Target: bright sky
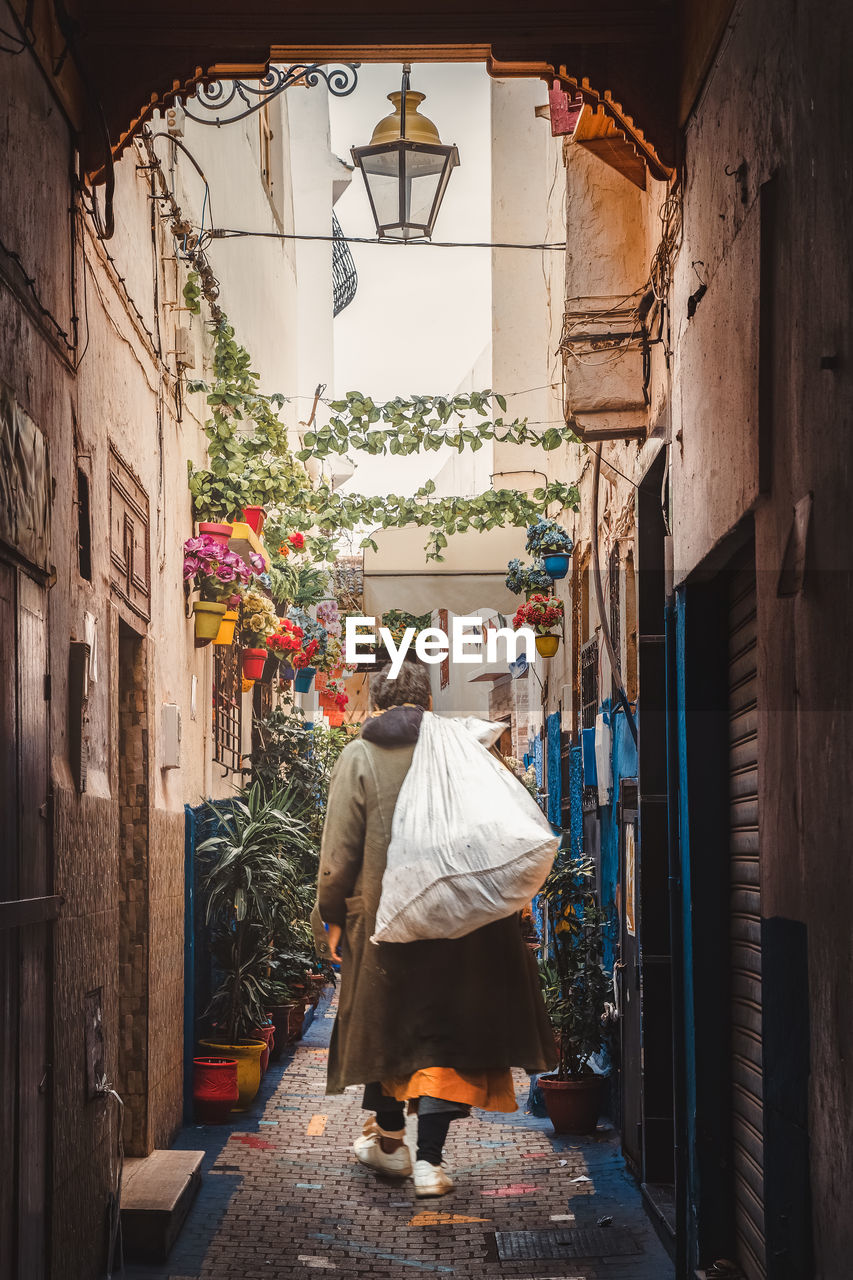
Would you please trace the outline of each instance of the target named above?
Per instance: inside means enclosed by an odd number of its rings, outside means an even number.
[[[448,249],[388,244],[351,246],[359,277],[357,297],[335,321],[335,392],[360,390],[379,401],[415,393],[453,393],[491,338],[490,252],[486,249]],[[483,64],[414,64],[410,87],[427,95],[419,110],[437,125],[443,144],[457,144],[461,162],[451,175],[434,234],[435,240],[490,240],[491,169],[489,80]],[[401,89],[401,65],[365,64],[359,69],[357,89],[347,99],[330,98],[332,149],[351,164],[350,147],[368,143],[376,123],[392,110],[386,94]],[[430,455],[428,466],[423,458],[383,459],[354,455],[359,474],[346,487],[365,492],[411,491],[437,467],[437,455]],[[355,170],[352,183],[335,208],[345,235],[376,235],[361,174]]]

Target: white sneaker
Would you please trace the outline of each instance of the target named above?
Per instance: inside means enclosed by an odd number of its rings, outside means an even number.
[[[437,1197],[445,1194],[453,1189],[454,1183],[442,1166],[436,1166],[425,1160],[417,1160],[414,1169],[414,1188],[416,1197]]]
[[[353,1150],[360,1162],[387,1176],[394,1177],[409,1177],[412,1173],[412,1162],[410,1150],[404,1141],[391,1153],[383,1151],[380,1140],[383,1137],[403,1140],[406,1131],[388,1132],[380,1129],[375,1119],[369,1119],[365,1125],[363,1133],[353,1142]]]

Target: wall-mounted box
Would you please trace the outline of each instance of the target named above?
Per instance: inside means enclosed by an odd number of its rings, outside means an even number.
[[[176,704],[163,704],[161,711],[161,723],[162,727],[160,767],[164,769],[179,768],[180,764],[181,729],[181,716],[180,707]]]

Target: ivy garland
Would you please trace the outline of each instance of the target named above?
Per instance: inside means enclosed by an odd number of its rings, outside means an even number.
[[[304,433],[304,448],[294,455],[288,445],[287,428],[278,416],[287,398],[279,394],[265,395],[258,390],[259,374],[251,368],[251,355],[237,342],[234,329],[225,315],[213,323],[213,381],[189,380],[187,391],[205,393],[212,413],[204,427],[208,442],[208,467],[197,469],[188,461],[188,481],[197,520],[232,519],[247,505],[264,505],[279,530],[300,530],[315,561],[332,562],[338,556],[337,535],[364,526],[401,527],[410,523],[430,530],[425,557],[439,561],[451,535],[471,529],[482,531],[506,525],[526,527],[552,504],[578,511],[578,487],[555,481],[528,494],[514,489],[490,490],[476,496],[432,498],[436,485],[430,480],[411,497],[392,495],[373,496],[333,491],[325,482],[314,488],[302,462],[355,449],[373,454],[409,455],[421,449],[437,451],[442,445],[477,451],[486,440],[538,444],[548,450],[575,437],[567,430],[532,431],[524,420],[491,419],[488,406],[493,398],[505,412],[505,397],[486,391],[451,397],[398,398],[380,405],[357,391],[329,405],[334,413],[328,426]],[[184,291],[188,306],[194,310],[200,305],[191,273]],[[473,413],[483,420],[472,427],[464,425],[465,415]],[[375,540],[367,535],[359,545],[378,550]]]
[[[446,445],[461,452],[467,447],[477,452],[485,441],[493,439],[499,443],[534,444],[548,451],[578,439],[569,428],[552,427],[540,433],[529,426],[526,419],[507,421],[502,417],[491,419],[489,404],[494,399],[502,411],[506,413],[506,398],[487,390],[452,396],[398,398],[378,405],[368,396],[356,391],[348,392],[344,399],[329,402],[332,415],[327,425],[304,435],[304,448],[295,455],[301,460],[345,453],[352,449],[373,454],[409,455],[421,450],[436,451]],[[473,412],[480,420],[472,426],[465,426],[465,416]],[[379,429],[378,423],[384,423],[387,429]]]

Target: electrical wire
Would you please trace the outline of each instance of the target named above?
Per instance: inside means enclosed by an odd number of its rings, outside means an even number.
[[[42,318],[49,322],[58,337],[70,352],[75,350],[75,344],[69,338],[67,330],[63,328],[61,323],[43,303],[37,291],[35,278],[29,274],[20,256],[16,251],[11,249],[0,238],[0,250],[18,269],[35,306]]]
[[[424,246],[435,248],[457,248],[514,249],[540,251],[566,251],[566,242],[529,244],[504,242],[446,242],[424,239],[408,241],[355,236],[272,232],[213,227],[205,235],[205,241],[241,238],[261,238],[279,240],[293,240],[323,242],[345,242],[350,244]]]

